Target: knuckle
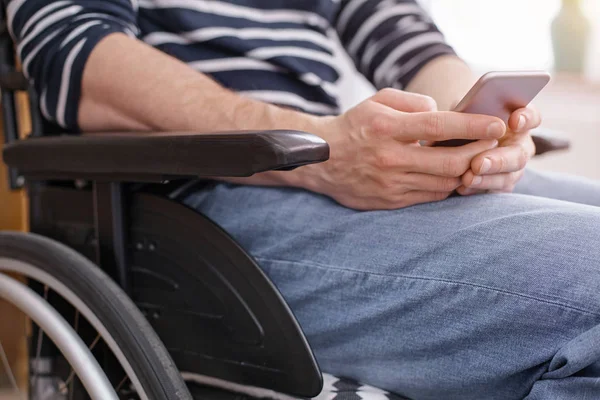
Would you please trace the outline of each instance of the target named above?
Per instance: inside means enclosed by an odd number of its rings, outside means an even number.
[[[378,95],[387,96],[397,95],[400,91],[397,90],[392,88],[387,87],[387,88],[380,89],[377,93]]]
[[[457,177],[465,173],[467,169],[463,164],[461,160],[457,156],[450,155],[443,158],[442,165],[442,172],[444,176],[453,177]]]
[[[528,155],[524,152],[522,152],[519,158],[518,163],[518,169],[520,170],[525,168],[529,160],[529,159]]]
[[[442,192],[436,192],[433,197],[434,199],[434,201],[441,201],[446,199],[449,197],[450,193],[446,191]]]
[[[387,178],[381,178],[383,179],[379,179],[377,183],[384,194],[389,193],[397,186],[395,184],[391,179]]]
[[[432,97],[428,96],[421,95],[423,106],[424,109],[432,111],[436,111],[438,106],[437,107],[437,103]]]
[[[438,113],[429,113],[423,123],[423,130],[426,135],[433,140],[440,140],[444,139],[444,121],[442,115]]]
[[[461,182],[459,178],[442,178],[437,180],[436,191],[437,192],[447,192],[452,191],[459,187]]]
[[[402,195],[396,196],[391,197],[387,200],[390,205],[390,208],[397,209],[404,208],[413,205],[410,200],[406,198],[406,197],[403,193]]]
[[[508,165],[508,163],[506,157],[503,155],[502,155],[498,157],[497,162],[498,165],[497,168],[492,168],[492,171],[496,171],[500,172],[505,171]]]
[[[477,137],[483,136],[479,134],[481,129],[481,124],[477,118],[467,118],[464,124],[465,135],[471,138],[479,138]]]
[[[372,130],[376,133],[381,134],[385,134],[391,131],[393,124],[393,119],[389,116],[385,114],[377,114],[372,116],[370,123]]]
[[[398,166],[398,158],[393,154],[389,152],[385,151],[380,151],[375,154],[375,165],[381,169],[387,169],[392,168]]]
[[[525,168],[530,158],[529,153],[525,148],[524,146],[519,146],[519,153],[517,162],[517,166],[519,170],[521,170]]]
[[[376,103],[371,99],[367,99],[354,107],[349,111],[352,113],[359,114],[363,116],[365,115],[369,116],[372,115],[375,108]]]
[[[415,93],[406,94],[411,96],[411,100],[415,106],[416,109],[423,112],[433,112],[437,111],[437,103],[432,97],[425,95]]]
[[[464,122],[465,137],[466,136],[473,139],[478,139],[484,137],[488,126],[489,122],[480,118],[474,117],[467,118]]]
[[[471,174],[465,174],[459,178],[460,180],[461,185],[467,187],[471,186],[473,178],[473,175]]]

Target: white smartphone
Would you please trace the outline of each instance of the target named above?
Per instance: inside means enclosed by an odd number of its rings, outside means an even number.
[[[534,99],[549,82],[551,78],[549,73],[542,71],[516,71],[514,72],[489,72],[482,76],[469,91],[453,111],[466,113],[490,115],[500,118],[507,124],[511,114],[518,109],[525,107]],[[472,141],[462,139],[438,142],[433,146],[460,146]]]

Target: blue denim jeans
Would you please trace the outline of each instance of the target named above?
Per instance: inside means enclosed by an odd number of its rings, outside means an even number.
[[[215,183],[190,196],[185,202],[221,225],[251,253],[280,290],[297,317],[324,372],[355,379],[415,399],[570,399],[600,399],[600,184],[586,179],[528,171],[515,194],[454,197],[442,202],[420,205],[394,211],[357,212],[343,207],[324,196],[293,188],[264,188]]]

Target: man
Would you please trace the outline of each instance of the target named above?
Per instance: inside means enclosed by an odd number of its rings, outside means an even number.
[[[280,289],[300,321],[323,370],[384,388],[414,399],[575,399],[599,396],[600,374],[600,273],[600,184],[586,180],[525,172],[525,165],[535,151],[528,131],[540,124],[540,116],[531,107],[514,112],[507,127],[497,118],[447,112],[475,81],[469,69],[449,48],[432,22],[413,0],[9,0],[9,24],[28,77],[34,81],[45,118],[71,131],[150,130],[204,131],[289,128],[313,132],[330,142],[331,161],[286,172],[269,172],[249,178],[206,185],[185,202],[220,224],[250,252]],[[338,115],[337,62],[333,55],[333,36],[338,35],[360,71],[381,90],[348,112]],[[420,146],[419,141],[435,141],[459,138],[478,139],[457,149]],[[461,196],[448,198],[456,189]]]

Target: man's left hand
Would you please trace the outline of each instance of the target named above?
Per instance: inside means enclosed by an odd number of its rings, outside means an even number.
[[[508,131],[504,137],[499,140],[499,147],[489,150],[475,157],[471,163],[471,169],[464,174],[462,178],[463,185],[457,189],[458,193],[465,196],[486,192],[512,192],[524,173],[524,169],[529,161],[535,154],[535,147],[529,131],[541,125],[541,114],[532,106],[515,111],[511,116],[508,125]]]

